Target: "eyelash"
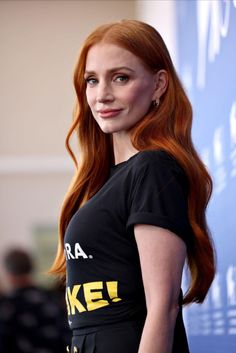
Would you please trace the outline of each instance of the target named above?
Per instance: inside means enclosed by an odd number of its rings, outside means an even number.
[[[113,80],[113,81],[117,81],[119,83],[123,83],[128,81],[129,79],[130,78],[126,75],[117,75]],[[85,82],[90,85],[94,86],[98,81],[96,78],[92,77],[89,77],[85,79]],[[122,80],[117,80],[120,79]]]
[[[91,81],[97,81],[95,78],[89,77],[85,79],[85,81],[87,84],[94,85],[94,82],[92,83]]]
[[[114,79],[116,80],[120,78],[122,78],[122,80],[117,82],[123,82],[121,83],[126,82],[130,79],[129,78],[127,75],[119,75]]]

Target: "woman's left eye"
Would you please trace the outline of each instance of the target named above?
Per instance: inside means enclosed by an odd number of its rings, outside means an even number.
[[[123,75],[118,75],[120,76],[116,76],[114,80],[118,82],[124,83],[122,82],[127,82],[129,78],[127,77],[129,76]]]

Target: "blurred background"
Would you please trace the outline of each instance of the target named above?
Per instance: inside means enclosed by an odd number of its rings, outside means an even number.
[[[185,319],[192,353],[232,353],[236,351],[236,247],[235,240],[236,218],[235,214],[236,178],[236,0],[198,0],[194,1],[180,0],[139,0],[94,0],[8,1],[0,0],[0,6],[0,109],[1,113],[0,146],[0,263],[6,251],[17,246],[26,249],[33,255],[36,266],[35,281],[45,287],[52,286],[52,279],[43,274],[50,265],[55,255],[57,239],[57,225],[62,201],[73,173],[73,164],[64,148],[64,141],[71,122],[75,96],[72,81],[73,71],[80,47],[85,37],[98,25],[124,18],[144,20],[154,26],[164,38],[178,72],[193,104],[194,113],[193,136],[194,142],[214,180],[214,192],[208,212],[209,223],[215,241],[218,258],[218,273],[205,304],[185,309]],[[0,289],[4,292],[8,287],[3,268],[0,264]]]

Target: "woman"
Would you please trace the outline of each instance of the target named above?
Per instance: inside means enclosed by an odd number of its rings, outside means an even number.
[[[211,179],[196,152],[191,141],[191,129],[192,113],[191,106],[177,76],[167,49],[162,39],[156,30],[147,24],[131,20],[124,20],[120,22],[101,26],[86,39],[75,70],[74,83],[77,95],[77,103],[74,120],[66,141],[67,147],[78,168],[64,201],[60,222],[60,237],[58,253],[51,272],[64,277],[66,270],[66,297],[70,327],[73,331],[71,352],[121,353],[184,353],[189,351],[182,319],[182,303],[203,302],[214,276],[214,252],[204,213],[212,190]],[[181,277],[186,256],[191,276],[188,290],[183,300],[181,289]],[[77,132],[80,149],[79,167],[68,142],[73,132]]]

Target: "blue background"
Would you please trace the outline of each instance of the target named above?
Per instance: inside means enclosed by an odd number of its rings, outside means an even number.
[[[217,255],[217,276],[204,304],[200,305],[193,305],[185,309],[185,320],[191,349],[191,353],[236,353],[236,347],[236,2],[219,0],[215,1],[176,1],[176,5],[178,24],[178,43],[179,61],[178,72],[186,89],[193,106],[194,115],[193,126],[193,141],[209,170],[214,182],[214,192],[208,210],[208,222],[214,239]],[[204,68],[205,62],[205,82],[199,85],[198,80],[198,72]],[[201,50],[204,46],[199,44],[200,30],[204,35],[205,41],[205,50]],[[211,48],[215,48],[214,57],[210,60],[208,53]],[[201,53],[201,64],[198,68],[198,59]],[[228,30],[223,31],[223,23]],[[200,16],[198,9],[202,11]]]

